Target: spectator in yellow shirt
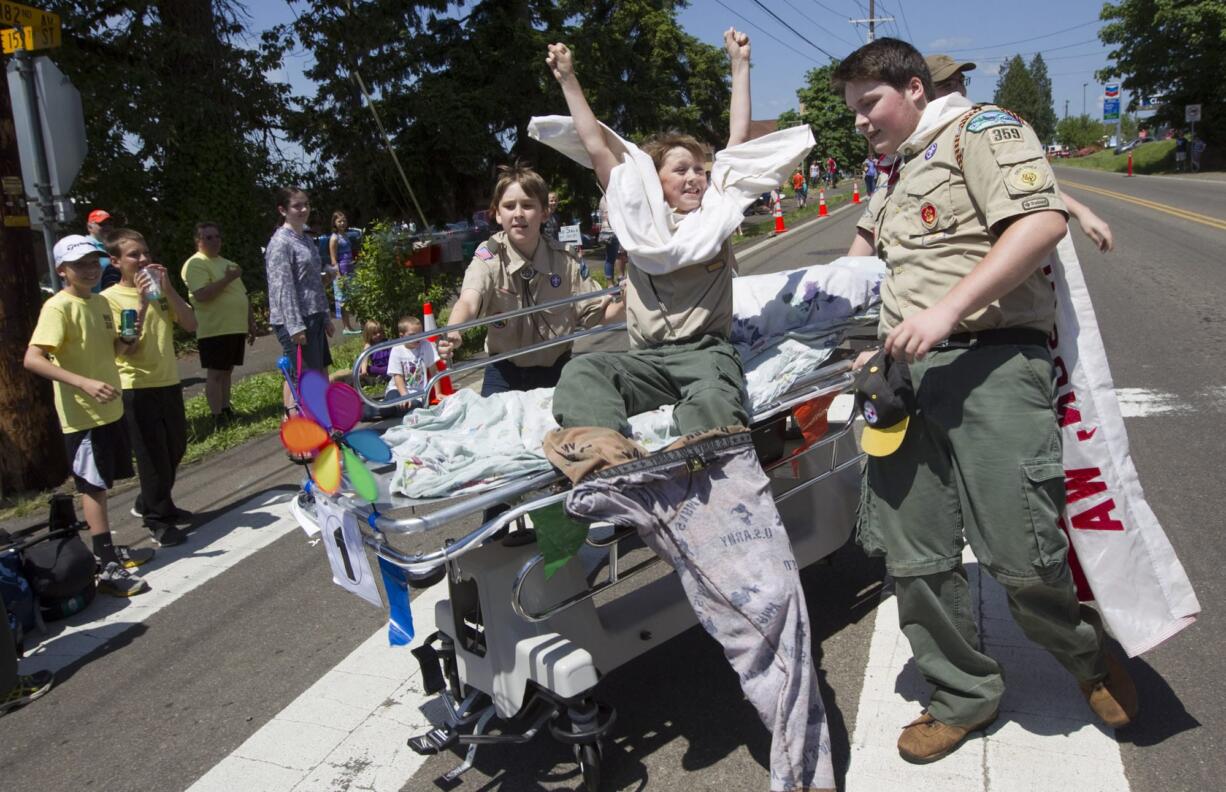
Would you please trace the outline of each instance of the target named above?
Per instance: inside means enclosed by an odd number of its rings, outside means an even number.
[[[117,267],[121,277],[119,283],[104,290],[101,295],[108,301],[117,325],[124,309],[136,310],[140,329],[135,344],[116,355],[122,390],[124,417],[135,458],[141,488],[131,513],[141,518],[156,543],[164,547],[180,544],[186,539],[180,529],[191,525],[192,514],[176,506],[171,495],[178,467],[186,450],[186,416],[173,339],[173,321],[190,333],[198,329],[194,311],[173,288],[163,265],[152,263],[144,236],[130,229],[117,229],[108,236],[107,245],[112,267]]]
[[[64,287],[44,303],[23,360],[26,369],[53,382],[55,402],[76,489],[81,493],[83,512],[99,567],[98,590],[116,596],[129,597],[149,589],[147,583],[128,571],[153,559],[153,550],[113,544],[107,509],[107,493],[115,480],[132,476],[131,452],[124,424],[119,375],[114,356],[133,350],[137,336],[120,336],[106,300],[91,291],[102,279],[101,254],[90,237],[74,235],[59,240],[52,253]]]
[[[198,322],[196,334],[201,365],[206,371],[205,395],[215,422],[228,422],[234,418],[230,395],[233,369],[244,362],[244,339],[248,345],[254,344],[256,329],[246,291],[241,279],[241,270],[237,264],[220,256],[222,237],[219,225],[207,221],[197,224],[195,234],[197,253],[185,261],[181,270],[181,276],[188,289]]]

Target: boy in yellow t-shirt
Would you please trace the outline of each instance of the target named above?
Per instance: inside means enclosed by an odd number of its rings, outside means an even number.
[[[170,284],[165,267],[152,263],[144,237],[132,229],[118,229],[108,236],[107,251],[120,274],[120,282],[102,292],[117,324],[123,309],[136,310],[141,330],[133,347],[115,356],[122,388],[124,418],[135,456],[141,489],[131,513],[142,518],[154,541],[164,547],[180,544],[185,538],[180,528],[190,526],[192,515],[174,504],[172,493],[178,466],[186,450],[186,421],[183,397],[174,348],[172,322],[177,322],[185,331],[194,332],[198,326],[194,312]]]
[[[98,590],[117,596],[132,596],[148,589],[145,581],[127,571],[152,559],[153,550],[113,544],[107,511],[107,493],[115,479],[133,476],[127,433],[124,426],[119,374],[114,361],[115,355],[131,351],[137,339],[120,337],[105,298],[90,293],[101,277],[101,253],[90,238],[74,234],[59,241],[52,250],[57,269],[65,286],[44,304],[24,358],[25,369],[53,381],[56,406],[76,487],[82,496],[83,511],[100,569]]]

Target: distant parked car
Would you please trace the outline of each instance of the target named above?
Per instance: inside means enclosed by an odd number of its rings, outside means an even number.
[[[1119,154],[1127,152],[1142,144],[1150,142],[1150,138],[1146,137],[1138,137],[1122,145],[1118,146],[1114,149],[1114,153]]]

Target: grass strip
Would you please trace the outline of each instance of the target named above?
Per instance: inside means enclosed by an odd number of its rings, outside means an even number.
[[[215,424],[204,394],[185,400],[188,445],[182,464],[188,464],[276,432],[283,418],[282,386],[283,380],[279,370],[251,375],[234,382],[231,392],[231,402],[237,418],[225,426]],[[43,512],[50,496],[56,492],[76,493],[70,476],[62,485],[50,490],[19,493],[0,501],[0,521],[23,518]],[[354,338],[332,347],[334,370],[348,370],[362,348],[362,339]],[[116,481],[114,492],[136,485],[137,478]]]
[[[1116,154],[1111,150],[1103,150],[1087,156],[1055,160],[1052,164],[1117,173],[1127,173],[1129,152],[1133,158],[1133,172],[1145,174],[1168,172],[1174,172],[1174,162],[1175,140],[1164,140],[1142,144],[1128,152]]]

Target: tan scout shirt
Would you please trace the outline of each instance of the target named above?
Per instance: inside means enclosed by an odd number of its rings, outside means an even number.
[[[708,334],[726,338],[730,337],[733,308],[733,293],[732,282],[736,272],[736,263],[730,242],[725,241],[718,254],[706,263],[687,266],[664,275],[651,275],[633,266],[633,257],[627,275],[628,287],[625,293],[628,329],[632,348],[649,348],[663,344],[693,340]]]
[[[949,122],[925,149],[901,152],[907,159],[897,184],[876,192],[858,226],[874,234],[877,255],[888,263],[889,273],[881,288],[882,306],[879,330],[881,339],[906,318],[935,305],[986,256],[1006,220],[1036,211],[1057,210],[1068,214],[1041,145],[1030,127],[998,107],[978,106]],[[954,332],[969,332],[1008,327],[1025,327],[1049,331],[1054,323],[1054,300],[1049,283],[1038,269],[1014,290],[962,320]]]
[[[498,232],[479,246],[465,273],[461,291],[472,289],[481,295],[479,316],[488,316],[560,299],[576,294],[598,291],[601,287],[588,276],[587,267],[568,253],[562,244],[542,236],[532,259],[528,261],[507,241],[505,232]],[[569,334],[578,327],[591,328],[604,318],[600,299],[592,299],[489,325],[485,350],[492,355],[514,351],[545,340]],[[521,368],[550,366],[571,349],[570,343],[509,359]]]

